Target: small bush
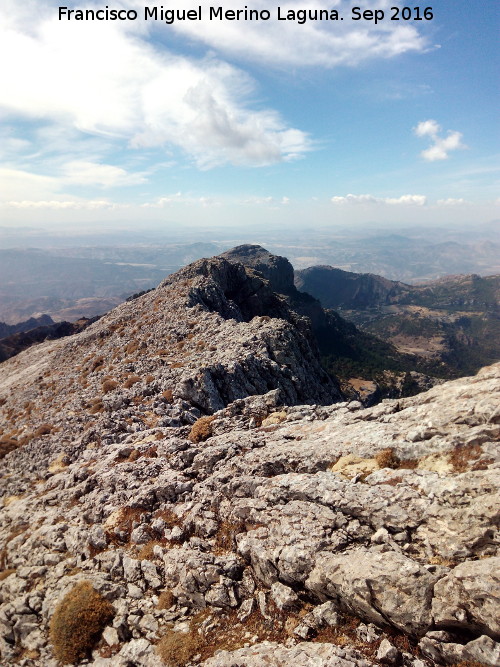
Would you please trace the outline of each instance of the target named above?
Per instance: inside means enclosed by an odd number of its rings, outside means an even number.
[[[166,589],[159,594],[158,600],[157,607],[159,610],[163,610],[170,609],[174,605],[175,601],[175,597],[173,593],[170,589]]]
[[[131,354],[135,352],[138,349],[139,345],[137,341],[132,341],[127,345],[126,350],[125,350],[127,354]]]
[[[171,389],[166,389],[162,394],[163,397],[167,402],[172,403],[173,401],[173,393]]]
[[[135,384],[139,382],[140,382],[140,378],[136,375],[132,375],[125,381],[124,386],[126,389],[130,388]]]
[[[456,447],[449,457],[449,461],[453,466],[454,471],[459,473],[467,471],[470,467],[470,465],[480,457],[483,451],[480,445],[476,444],[472,444],[470,445],[465,445]]]
[[[98,640],[102,631],[114,616],[113,606],[98,593],[88,581],[81,581],[59,602],[51,619],[49,634],[53,647],[55,657],[64,664],[77,662],[86,656]]]
[[[49,424],[46,423],[41,425],[34,431],[34,437],[38,437],[49,434],[52,432],[53,427]]]
[[[90,367],[90,372],[96,372],[102,369],[104,365],[104,357],[102,356],[97,356],[93,361]]]
[[[10,438],[5,439],[0,439],[0,460],[4,458],[8,453],[18,448],[19,444],[18,441]]]
[[[399,461],[397,457],[396,457],[392,448],[388,448],[382,450],[376,454],[374,458],[381,469],[386,468],[397,468],[399,465]]]
[[[194,630],[187,633],[177,632],[171,630],[160,640],[157,649],[160,656],[164,663],[170,667],[182,667],[188,663],[199,651],[202,645],[200,636]]]
[[[225,521],[220,524],[217,532],[215,538],[214,553],[219,554],[218,555],[232,551],[235,547],[236,537],[239,533],[245,532],[246,528],[244,522],[237,523]]]
[[[190,440],[194,443],[198,443],[207,439],[211,436],[213,432],[212,427],[212,423],[215,419],[214,416],[205,416],[198,419],[193,425],[188,436]]]
[[[102,401],[98,401],[93,403],[91,407],[89,409],[89,413],[92,414],[96,414],[103,411],[104,407]]]
[[[108,393],[112,391],[118,386],[118,382],[114,380],[108,379],[102,383],[102,387],[103,393],[107,394]]]

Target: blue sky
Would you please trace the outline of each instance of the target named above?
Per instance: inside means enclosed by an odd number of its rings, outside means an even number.
[[[390,21],[391,7],[428,8],[427,3],[374,0],[360,5],[350,0],[336,0],[330,5],[314,2],[257,0],[246,7],[271,12],[270,21],[208,21],[209,7],[218,3],[201,2],[203,21],[176,21],[172,25],[144,20],[144,0],[108,1],[109,9],[134,9],[139,15],[136,21],[82,21],[58,19],[58,2],[3,0],[0,9],[0,57],[3,64],[0,74],[0,218],[7,224],[152,224],[245,226],[253,222],[290,225],[380,223],[392,224],[479,223],[498,218],[498,81],[497,12],[494,1],[473,4],[465,0],[440,0],[432,6],[433,20]],[[344,21],[276,21],[277,9],[336,9]],[[386,17],[376,27],[370,20],[352,21],[352,6],[383,10]],[[197,8],[201,0],[163,1],[164,9]],[[66,2],[67,8],[104,9],[106,2]],[[223,9],[244,8],[245,2],[234,1]]]

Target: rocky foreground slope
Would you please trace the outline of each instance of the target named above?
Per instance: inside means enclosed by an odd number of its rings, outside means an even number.
[[[1,454],[0,650],[2,664],[53,667],[62,662],[118,667],[202,664],[206,667],[368,665],[500,664],[499,495],[500,363],[484,369],[475,377],[452,381],[412,398],[385,401],[370,409],[343,400],[335,381],[321,368],[308,321],[295,313],[258,273],[222,258],[199,261],[167,279],[155,290],[117,308],[77,336],[35,346],[2,364],[0,380]]]

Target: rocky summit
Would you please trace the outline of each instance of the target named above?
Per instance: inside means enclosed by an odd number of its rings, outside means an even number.
[[[75,336],[37,344],[0,365],[0,440],[2,504],[0,531],[0,664],[49,667],[65,664],[85,664],[97,667],[147,667],[202,665],[206,667],[314,666],[363,667],[371,666],[500,665],[499,441],[500,429],[500,363],[484,368],[475,376],[444,383],[414,397],[386,400],[368,409],[356,401],[346,401],[336,381],[322,367],[310,320],[293,309],[293,302],[280,288],[280,261],[267,275],[260,258],[246,267],[234,255],[198,261],[166,279],[158,288],[119,306]]]

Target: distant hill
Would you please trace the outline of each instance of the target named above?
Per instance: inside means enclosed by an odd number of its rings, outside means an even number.
[[[28,329],[23,329],[4,337],[0,338],[0,363],[14,356],[27,349],[33,345],[48,340],[54,340],[75,334],[82,331],[99,318],[95,317],[91,319],[83,318],[71,323],[66,321],[46,324]],[[25,322],[11,327],[19,326],[28,324]],[[40,319],[49,317],[43,315]]]
[[[500,357],[500,276],[488,276],[483,278],[475,274],[450,276],[420,285],[410,285],[371,274],[359,274],[345,271],[329,266],[315,266],[295,273],[295,285],[317,297],[325,307],[335,309],[345,318],[359,326],[363,331],[371,333],[392,344],[402,353],[417,354],[431,362],[444,363],[458,374],[477,372],[480,367],[497,361]]]
[[[27,320],[19,322],[13,325],[8,324],[0,321],[0,339],[20,332],[27,331],[36,327],[45,326],[55,323],[49,315],[44,314],[37,317],[32,317]]]

